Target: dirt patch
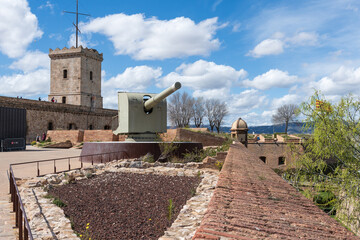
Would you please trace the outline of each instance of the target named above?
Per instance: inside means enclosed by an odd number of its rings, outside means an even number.
[[[84,234],[88,222],[89,226],[88,232],[92,239],[157,239],[163,235],[167,227],[169,227],[176,218],[182,207],[192,195],[200,182],[199,177],[191,177],[169,176],[149,174],[121,173],[104,173],[104,174],[88,179],[77,181],[73,184],[69,184],[56,187],[50,190],[49,194],[57,197],[63,201],[67,206],[63,208],[65,213],[74,224],[74,230],[80,234]],[[170,220],[169,215],[170,199],[172,200],[173,209]]]

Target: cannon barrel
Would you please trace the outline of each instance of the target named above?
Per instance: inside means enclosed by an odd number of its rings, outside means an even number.
[[[170,87],[166,89],[160,93],[155,96],[156,97],[151,98],[144,103],[144,108],[148,111],[153,108],[153,107],[164,99],[168,96],[176,91],[181,88],[181,84],[180,82],[176,82]]]

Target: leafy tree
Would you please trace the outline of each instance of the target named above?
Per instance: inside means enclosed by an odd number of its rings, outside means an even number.
[[[287,104],[279,107],[276,112],[272,117],[272,119],[273,123],[278,124],[286,122],[285,123],[285,132],[287,135],[288,123],[291,121],[295,120],[297,113],[297,109],[298,109],[297,105],[291,104]]]
[[[329,198],[330,203],[322,203],[323,207],[332,206],[332,210],[328,209],[329,215],[338,209],[337,216],[345,225],[359,227],[360,219],[359,220],[360,206],[359,200],[360,194],[360,105],[359,100],[350,95],[341,99],[338,103],[332,104],[324,99],[319,92],[315,92],[309,102],[302,103],[300,107],[302,113],[306,118],[306,128],[314,129],[314,132],[310,139],[304,144],[305,149],[304,153],[300,155],[296,163],[296,167],[295,171],[289,178],[294,184],[298,188],[305,185],[308,187],[313,186],[313,192],[308,196],[315,199],[317,193],[333,193],[336,197]],[[317,109],[316,104],[316,100],[321,100],[322,103]]]

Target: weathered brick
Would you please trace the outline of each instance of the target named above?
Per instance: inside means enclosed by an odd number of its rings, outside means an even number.
[[[240,144],[236,144],[231,146],[219,178],[216,190],[210,202],[205,216],[193,239],[209,239],[206,237],[218,237],[226,239],[343,239],[360,239],[326,214],[311,202],[299,193],[265,164],[251,151]]]

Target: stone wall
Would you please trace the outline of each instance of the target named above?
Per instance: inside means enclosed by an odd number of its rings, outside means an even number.
[[[223,144],[226,140],[224,138],[211,135],[210,133],[197,132],[185,129],[177,129],[176,138],[177,139],[181,141],[200,142],[201,142],[203,146],[219,146]]]
[[[47,139],[51,138],[51,141],[58,142],[64,142],[69,140],[73,144],[75,144],[82,141],[84,137],[84,131],[82,130],[60,130],[62,131],[56,130],[49,130],[47,133]]]
[[[84,136],[83,140],[84,142],[99,141],[119,141],[119,135],[114,135],[112,130],[85,130],[84,132]],[[122,138],[121,138],[122,140],[124,139]]]
[[[160,135],[160,136],[162,140],[167,142],[176,141],[181,141],[198,142],[202,143],[203,146],[217,146],[222,145],[225,141],[225,139],[221,137],[217,137],[212,135],[208,132],[206,128],[192,128],[191,130],[180,128],[176,128],[178,129],[168,129],[166,133]]]
[[[231,146],[220,174],[218,182],[213,196],[211,199],[205,215],[192,240],[246,239],[360,239],[334,219],[329,216],[319,208],[310,200],[305,197],[262,162],[247,149],[243,145],[237,144]]]
[[[247,147],[253,154],[254,157],[255,155],[258,159],[263,158],[268,166],[272,168],[286,169],[292,166],[292,165],[294,161],[288,144],[284,143],[269,143],[264,142],[260,143],[249,143],[248,142]],[[302,152],[303,150],[302,145],[298,144],[294,144],[295,147],[296,145],[296,150]],[[282,157],[286,158],[285,159],[285,163],[283,164],[279,164],[279,158],[281,158]]]
[[[51,129],[56,130],[67,130],[71,129],[76,130],[84,130],[92,128],[92,129],[97,130],[103,129],[107,127],[113,130],[117,129],[118,121],[117,116],[118,112],[117,110],[105,109],[100,108],[96,109],[92,109],[88,107],[66,104],[32,100],[7,97],[0,97],[0,106],[3,107],[17,108],[26,109],[27,127],[26,143],[29,143],[35,140],[37,135],[41,135]]]

